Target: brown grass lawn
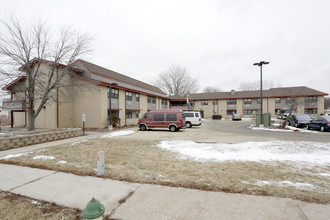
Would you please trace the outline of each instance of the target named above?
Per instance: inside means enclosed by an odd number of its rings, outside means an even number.
[[[98,138],[78,143],[60,145],[43,150],[32,152],[23,156],[0,161],[3,163],[8,163],[54,170],[72,173],[79,175],[87,175],[96,176],[97,151],[104,151],[105,155],[105,173],[104,177],[119,180],[142,183],[158,184],[170,186],[178,186],[205,190],[216,191],[285,197],[311,202],[324,203],[330,203],[330,177],[317,175],[317,173],[330,173],[330,166],[324,167],[322,166],[306,168],[296,167],[295,164],[271,162],[266,163],[248,162],[223,162],[201,161],[180,158],[178,154],[158,148],[155,141],[132,139],[117,138],[107,139]],[[261,185],[255,184],[259,181],[268,181],[278,183],[285,181],[290,181],[294,183],[308,183],[314,185],[314,188],[308,189],[298,189],[292,186],[276,184],[268,185]],[[33,159],[36,155],[52,156],[56,158],[52,160],[37,160]]]
[[[25,197],[5,192],[0,191],[0,219],[5,220],[23,220],[27,219],[42,220],[48,220],[71,219],[83,219],[80,210],[67,208],[62,206],[57,205],[53,203],[43,202],[45,201],[39,201]]]

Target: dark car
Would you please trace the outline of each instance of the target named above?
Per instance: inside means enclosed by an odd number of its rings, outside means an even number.
[[[291,126],[298,127],[296,128],[301,127],[305,127],[307,124],[308,123],[312,121],[312,119],[309,115],[305,114],[293,114],[288,121],[288,125]]]
[[[308,130],[310,129],[314,129],[319,130],[323,132],[324,131],[330,131],[330,117],[328,116],[321,116],[317,118],[312,120],[311,122],[307,124],[307,128]]]

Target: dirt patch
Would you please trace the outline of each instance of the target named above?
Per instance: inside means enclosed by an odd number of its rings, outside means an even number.
[[[330,195],[328,190],[330,185],[330,177],[317,175],[317,173],[330,173],[330,167],[316,166],[308,168],[301,168],[292,163],[276,162],[262,162],[264,163],[238,161],[234,162],[198,161],[187,158],[183,159],[176,153],[161,149],[154,145],[159,141],[121,138],[98,138],[65,144],[24,154],[18,157],[2,158],[1,162],[65,172],[81,175],[96,176],[97,151],[104,151],[105,157],[105,178],[141,183],[157,184],[169,186],[176,186],[203,190],[273,196],[297,199],[304,201],[322,203],[330,203]],[[289,183],[307,183],[314,187],[295,187]]]

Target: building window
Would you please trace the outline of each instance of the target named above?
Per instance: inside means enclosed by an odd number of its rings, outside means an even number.
[[[140,100],[140,95],[138,94],[134,95],[136,96],[136,102],[139,102]]]
[[[126,110],[126,118],[132,118],[132,114],[133,115],[131,110]]]
[[[244,115],[252,115],[253,113],[253,111],[251,110],[244,110]]]
[[[286,99],[286,103],[291,103],[295,102],[295,97],[291,98],[291,97],[287,98]]]
[[[311,103],[312,102],[317,102],[317,97],[315,96],[311,96],[309,97],[305,97],[305,102]]]
[[[208,100],[203,100],[202,102],[201,100],[201,105],[208,105]]]
[[[111,89],[111,98],[116,99],[120,98],[119,97],[119,90],[117,89]]]
[[[156,99],[157,98],[153,97],[148,96],[147,102],[151,104],[156,104]]]
[[[137,119],[138,118],[140,117],[140,112],[139,111],[135,111],[135,115]]]
[[[236,104],[236,99],[231,99],[233,100],[227,100],[227,104],[229,105],[233,105]]]
[[[227,115],[232,115],[236,113],[236,110],[227,110]]]
[[[312,108],[314,109],[304,109],[304,113],[307,114],[317,114],[317,108]]]
[[[244,99],[244,104],[252,104],[252,99]]]
[[[213,100],[213,105],[217,105],[218,104],[218,100]]]
[[[130,92],[126,92],[126,100],[131,101],[132,101],[132,93]]]
[[[167,100],[163,100],[161,101],[162,105],[167,105]]]
[[[275,98],[275,103],[281,103],[281,98]]]
[[[257,99],[257,104],[261,104],[261,99]]]

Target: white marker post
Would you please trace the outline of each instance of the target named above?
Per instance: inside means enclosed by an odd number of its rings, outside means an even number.
[[[97,175],[99,176],[104,175],[104,152],[102,151],[98,151],[97,154]]]
[[[84,114],[82,115],[83,127],[83,135],[85,135],[85,127],[86,115]]]

